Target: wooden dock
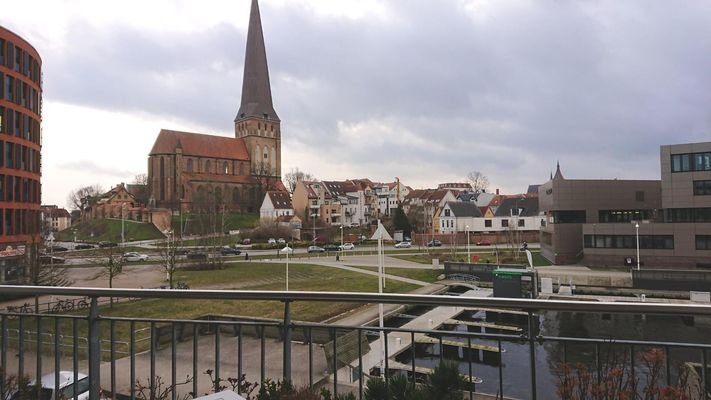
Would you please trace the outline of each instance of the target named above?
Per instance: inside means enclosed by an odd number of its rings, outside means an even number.
[[[463,348],[468,348],[472,350],[477,350],[494,353],[505,352],[505,349],[501,349],[498,347],[473,343],[469,344],[464,342],[453,340],[442,339],[442,340],[426,336],[423,336],[415,339],[416,343],[427,344],[440,344],[448,346]]]
[[[388,369],[391,370],[403,371],[412,374],[412,366],[395,361],[388,361]],[[425,377],[433,373],[434,369],[426,367],[422,367],[416,366],[415,369],[416,379],[420,377],[424,378]],[[461,374],[465,381],[469,383],[479,384],[483,383],[483,379],[479,377],[474,376],[470,376],[465,374]]]
[[[465,310],[463,311],[475,311],[494,312],[504,314],[510,314],[515,315],[528,316],[528,313],[524,311],[513,310],[505,309],[485,308],[481,307],[467,307],[463,309]]]
[[[444,322],[444,324],[459,325],[463,325],[477,327],[481,327],[489,329],[495,329],[505,331],[515,332],[519,333],[523,331],[522,328],[508,325],[501,325],[493,323],[488,322],[476,321],[466,321],[453,319],[449,319]]]

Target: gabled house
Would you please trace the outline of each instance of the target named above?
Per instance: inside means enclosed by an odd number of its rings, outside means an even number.
[[[497,209],[493,222],[492,231],[539,231],[542,225],[543,218],[539,212],[538,196],[531,196],[527,197],[521,196],[511,196],[503,200]]]
[[[468,202],[455,201],[446,203],[443,207],[437,211],[436,219],[439,219],[439,225],[435,231],[442,234],[461,232],[478,232],[483,231],[483,219],[480,209],[475,204]]]
[[[265,195],[264,199],[260,208],[260,220],[274,219],[284,216],[293,216],[294,212],[290,196],[288,192],[282,191],[268,191]]]
[[[41,216],[44,228],[48,231],[58,232],[66,229],[71,226],[71,217],[68,211],[55,205],[41,205]]]

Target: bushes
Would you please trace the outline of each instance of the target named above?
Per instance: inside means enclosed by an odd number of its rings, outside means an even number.
[[[457,362],[442,361],[427,378],[423,385],[414,385],[403,375],[397,375],[390,378],[386,385],[385,381],[381,378],[377,378],[369,380],[364,391],[364,398],[367,400],[459,400],[463,399],[463,392],[466,382],[459,372]]]

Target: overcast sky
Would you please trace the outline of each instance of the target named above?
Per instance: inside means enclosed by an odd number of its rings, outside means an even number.
[[[479,170],[503,193],[524,192],[529,184],[545,183],[559,159],[564,177],[583,179],[659,179],[659,145],[711,140],[711,1],[640,1],[373,0],[260,0],[275,109],[282,120],[282,173],[297,167],[326,181],[366,177],[376,181],[392,181],[397,177],[414,188],[435,187],[438,183],[464,181],[469,171]],[[0,3],[0,24],[30,41],[42,56],[44,80],[43,135],[43,203],[65,205],[69,190],[98,182],[106,189],[120,182],[130,182],[136,174],[146,173],[148,152],[161,128],[234,136],[233,121],[239,105],[250,0],[200,1],[20,1]]]

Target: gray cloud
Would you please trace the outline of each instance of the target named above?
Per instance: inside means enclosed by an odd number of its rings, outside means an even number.
[[[493,184],[515,191],[525,190],[527,184],[543,182],[559,159],[568,178],[658,179],[658,147],[662,144],[708,140],[711,123],[711,77],[711,2],[628,1],[568,2],[490,2],[485,15],[471,17],[462,1],[394,0],[386,3],[392,19],[318,18],[296,5],[274,8],[265,0],[261,4],[276,109],[283,121],[284,143],[313,149],[321,170],[308,171],[322,178],[350,178],[330,175],[330,164],[349,164],[354,176],[436,183],[440,177],[463,176],[474,168],[489,176]],[[154,33],[118,26],[98,27],[76,20],[68,34],[69,47],[59,52],[44,52],[46,96],[57,100],[116,110],[141,111],[188,120],[221,132],[229,132],[239,103],[245,32],[226,24],[196,33]],[[370,141],[376,125],[386,125],[395,131],[363,145],[350,146],[362,137]],[[350,130],[347,136],[342,127],[361,126],[365,131]]]
[[[85,160],[78,160],[59,164],[58,168],[66,171],[83,172],[91,171],[95,174],[124,179],[127,177],[133,177],[137,173],[127,170],[107,167],[96,163],[96,162]]]

